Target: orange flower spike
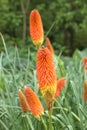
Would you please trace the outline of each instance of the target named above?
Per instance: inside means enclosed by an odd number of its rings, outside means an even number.
[[[66,79],[67,78],[64,77],[60,78],[57,82],[57,86],[55,96],[55,98],[58,98],[60,94],[66,83]]]
[[[25,95],[28,103],[31,111],[34,116],[37,117],[43,114],[44,114],[44,109],[38,97],[37,96],[30,87],[25,87],[24,90]]]
[[[52,107],[55,95],[56,89],[56,82],[57,84],[56,76],[56,72],[54,63],[52,58],[52,54],[51,53],[47,47],[43,47],[45,48],[40,48],[38,51],[37,57],[36,70],[37,75],[40,88],[41,91],[43,96],[44,96],[48,110],[50,110]]]
[[[29,106],[25,97],[21,90],[19,89],[18,93],[20,101],[20,105],[22,110],[22,112],[26,112],[30,110],[29,107]]]
[[[54,50],[51,43],[49,38],[46,38],[46,45],[48,49],[49,49],[52,54],[54,54]]]
[[[30,35],[32,40],[35,45],[39,48],[43,42],[44,38],[43,24],[42,23],[41,17],[38,11],[36,10],[32,10],[30,14]]]
[[[84,93],[83,97],[84,101],[87,101],[87,79],[84,83]]]
[[[84,69],[86,70],[86,74],[87,72],[87,57],[84,57],[83,60]]]

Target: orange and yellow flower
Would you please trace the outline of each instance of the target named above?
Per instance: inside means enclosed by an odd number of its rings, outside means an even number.
[[[84,57],[83,60],[84,69],[86,70],[86,74],[87,72],[87,57]]]
[[[22,91],[19,89],[18,93],[20,101],[20,105],[22,110],[22,112],[26,112],[30,110],[29,106],[25,97]]]
[[[43,24],[42,23],[41,17],[38,11],[36,10],[32,10],[30,14],[30,35],[32,40],[35,45],[39,48],[43,42],[44,38]]]
[[[46,38],[46,45],[48,49],[49,49],[52,54],[54,54],[54,50],[51,43],[49,38]]]
[[[66,83],[66,79],[67,78],[64,77],[60,78],[57,82],[57,87],[55,95],[55,98],[58,98],[60,94]]]
[[[56,79],[56,73],[55,66],[53,61],[52,54],[47,47],[42,47],[44,48],[40,48],[38,51],[37,58],[36,68],[38,80],[40,88],[41,91],[45,99],[48,110],[50,110],[52,107],[54,100],[56,89],[57,80]]]
[[[30,87],[25,87],[24,89],[24,93],[27,101],[29,105],[31,111],[34,116],[37,117],[43,114],[44,114],[44,109],[38,97],[37,96]]]
[[[87,80],[85,80],[84,85],[84,92],[83,97],[84,101],[87,101]]]

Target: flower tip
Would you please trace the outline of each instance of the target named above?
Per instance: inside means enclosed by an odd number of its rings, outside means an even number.
[[[47,36],[46,41],[46,45],[49,50],[52,54],[54,54],[54,50],[50,40]]]
[[[28,88],[26,87],[28,86],[24,86],[24,89]]]
[[[21,89],[19,89],[18,92],[21,92]]]
[[[24,88],[24,92],[28,90],[30,87],[25,85]]]
[[[20,88],[18,91],[19,96],[20,95],[23,94]]]
[[[37,9],[33,9],[31,12],[31,13],[35,12],[39,12],[38,11]]]
[[[27,85],[25,85],[24,88],[25,89],[29,88],[29,86]]]
[[[30,14],[30,16],[35,14],[40,12],[37,11],[39,10],[33,9]]]

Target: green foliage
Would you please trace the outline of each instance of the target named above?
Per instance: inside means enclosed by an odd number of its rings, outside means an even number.
[[[47,109],[45,107],[44,100],[41,94],[37,91],[37,87],[36,66],[35,68],[36,60],[36,52],[34,49],[33,53],[30,48],[27,48],[23,56],[21,52],[17,47],[13,48],[8,48],[8,50],[5,43],[3,40],[4,49],[5,50],[1,52],[0,57],[0,130],[25,130],[23,129],[32,130],[41,129],[45,130],[44,127],[44,122],[47,128],[49,124],[48,119],[49,117]],[[65,76],[67,81],[66,85],[58,99],[55,99],[55,103],[53,108],[52,123],[53,127],[51,128],[54,130],[86,130],[87,128],[87,105],[85,101],[84,103],[83,96],[83,87],[84,81],[86,77],[84,70],[83,71],[82,58],[87,55],[87,50],[83,50],[82,52],[78,50],[77,49],[74,53],[72,58],[64,59],[65,58],[61,56],[54,55],[54,61],[56,65],[57,73],[58,78]],[[27,84],[35,91],[41,100],[45,109],[45,113],[42,118],[44,119],[36,118],[29,112],[27,113],[22,113],[20,107],[18,95],[18,89],[24,90],[23,89],[25,84],[26,86]],[[64,65],[66,62],[66,68]]]
[[[20,31],[22,31],[21,27],[22,25],[22,14],[20,10],[19,11],[17,10],[16,12],[15,7],[13,4],[12,6],[9,2],[8,3],[4,3],[0,4],[2,5],[0,9],[0,18],[1,16],[0,23],[0,27],[2,34],[3,32],[8,34],[9,35],[14,37],[19,36],[20,38]],[[14,8],[12,7],[13,6],[14,6]]]

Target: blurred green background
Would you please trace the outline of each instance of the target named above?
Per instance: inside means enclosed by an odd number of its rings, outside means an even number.
[[[81,50],[82,50],[87,47],[87,0],[54,0],[56,1],[50,0],[51,1],[43,0],[45,1],[37,0],[12,0],[0,0],[0,31],[3,35],[6,42],[7,47],[12,47],[16,46],[20,48],[21,49],[26,49],[28,45],[31,49],[33,52],[34,46],[31,41],[29,33],[29,15],[32,9],[36,9],[40,12],[42,19],[44,27],[45,35],[48,33],[48,37],[49,37],[56,52],[56,54],[59,54],[59,51],[62,50],[64,55],[66,55],[71,56],[75,49],[77,48]],[[1,39],[0,40],[0,51],[3,50],[3,47]],[[49,30],[49,34],[48,32]]]

